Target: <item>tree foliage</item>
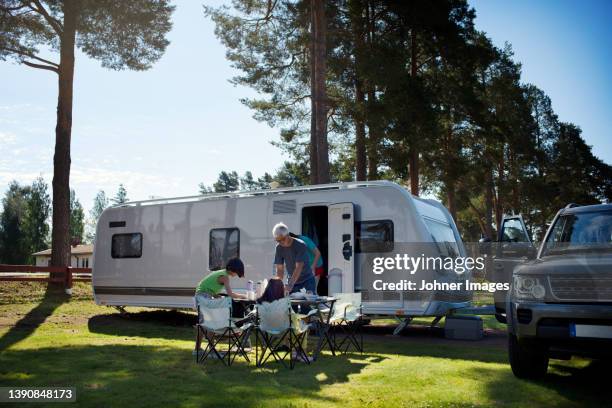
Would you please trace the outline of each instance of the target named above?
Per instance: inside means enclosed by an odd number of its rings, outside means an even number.
[[[77,199],[75,191],[71,189],[70,200],[70,235],[72,244],[82,244],[84,236],[85,221],[85,217],[84,210],[79,200]]]
[[[0,217],[0,257],[3,263],[12,264],[23,264],[29,257],[31,249],[28,240],[28,236],[25,225],[27,217],[28,203],[27,203],[30,190],[29,186],[22,186],[14,181],[9,184],[9,186],[5,196],[2,201],[3,208]]]
[[[467,239],[476,240],[481,235],[493,236],[495,227],[504,213],[523,213],[535,235],[541,234],[557,209],[571,202],[587,204],[611,198],[611,168],[592,154],[576,125],[561,122],[553,110],[550,98],[536,86],[521,81],[521,64],[515,61],[511,46],[495,47],[487,36],[474,28],[475,10],[464,0],[447,0],[387,2],[372,0],[334,0],[326,2],[327,38],[327,112],[331,156],[330,181],[389,179],[407,185],[414,194],[425,193],[436,196],[446,204]],[[280,140],[272,142],[292,158],[272,178],[283,186],[309,183],[313,141],[307,137],[313,121],[308,100],[311,96],[309,16],[310,0],[233,0],[230,7],[207,8],[206,13],[216,24],[216,34],[226,47],[228,59],[239,72],[232,82],[255,89],[258,97],[241,100],[254,111],[254,118],[280,129]]]
[[[110,202],[106,195],[105,190],[99,190],[94,198],[93,205],[89,213],[86,228],[86,241],[89,243],[93,243],[95,239],[96,233],[96,229],[97,223],[103,211],[109,206]]]
[[[129,199],[127,195],[127,190],[123,184],[120,184],[117,191],[115,195],[111,200],[111,202],[115,205],[123,204],[129,201]],[[104,202],[97,202],[99,203],[94,203],[96,204],[100,207],[103,203]],[[97,199],[99,198],[103,198],[101,197],[97,197]],[[105,196],[104,194],[104,198],[105,200]]]
[[[30,186],[23,186],[15,181],[11,182],[2,202],[2,212],[0,216],[0,263],[17,264],[27,264],[33,261],[32,253],[40,251],[48,248],[49,218],[51,206],[47,183],[39,176]]]

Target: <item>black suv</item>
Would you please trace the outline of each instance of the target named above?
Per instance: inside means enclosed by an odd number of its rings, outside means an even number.
[[[558,212],[537,252],[532,255],[519,245],[515,252],[533,260],[520,262],[513,268],[511,290],[507,293],[505,307],[500,308],[508,324],[509,342],[508,346],[510,363],[515,376],[522,378],[536,378],[544,375],[547,370],[549,358],[568,359],[574,354],[594,358],[612,358],[612,204],[586,206],[568,206]]]

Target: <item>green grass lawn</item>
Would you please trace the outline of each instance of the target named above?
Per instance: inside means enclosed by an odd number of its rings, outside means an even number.
[[[89,285],[78,284],[71,299],[59,293],[47,293],[39,283],[1,283],[0,288],[0,386],[76,386],[78,406],[148,407],[247,406],[343,407],[414,406],[602,406],[611,400],[608,371],[603,364],[580,359],[564,362],[553,361],[547,378],[536,382],[519,380],[513,377],[507,362],[504,332],[491,330],[485,340],[474,342],[445,340],[433,331],[414,329],[399,337],[392,337],[384,327],[365,337],[365,353],[333,357],[327,352],[311,366],[299,365],[292,371],[272,363],[260,369],[239,360],[229,369],[216,361],[198,365],[193,362],[193,313],[130,308],[127,317],[110,308],[97,306],[92,301]]]

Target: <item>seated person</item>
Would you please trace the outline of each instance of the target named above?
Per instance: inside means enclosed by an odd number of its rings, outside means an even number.
[[[200,281],[196,289],[196,306],[198,302],[198,298],[213,298],[219,296],[224,288],[226,294],[234,299],[246,299],[245,295],[232,291],[230,284],[230,277],[244,277],[244,263],[238,258],[232,258],[227,263],[225,269],[214,271],[210,273]]]
[[[214,271],[210,273],[200,281],[196,289],[195,299],[196,303],[196,308],[200,303],[200,299],[208,299],[218,297],[221,295],[223,289],[225,289],[225,293],[233,299],[247,299],[245,295],[232,291],[230,284],[230,277],[238,276],[240,278],[244,278],[244,263],[238,258],[232,258],[227,263],[225,269]],[[250,348],[250,340],[246,336],[243,344],[246,349]],[[201,352],[200,343],[196,347],[196,352]]]
[[[262,295],[257,299],[257,303],[260,304],[265,302],[270,303],[282,298],[285,297],[285,288],[284,284],[281,279],[275,277],[270,279]],[[287,344],[289,340],[285,340],[285,343],[278,346],[277,349],[279,351],[288,351],[289,349]],[[302,346],[304,350],[306,350],[307,344],[307,340],[308,334],[306,334],[303,339]],[[304,360],[304,356],[298,356],[296,352],[293,352],[293,359]],[[312,358],[307,357],[311,362]]]
[[[257,303],[262,304],[260,303],[267,302],[272,302],[281,298],[285,297],[285,291],[283,282],[277,278],[272,278],[268,283],[262,295],[257,299]]]

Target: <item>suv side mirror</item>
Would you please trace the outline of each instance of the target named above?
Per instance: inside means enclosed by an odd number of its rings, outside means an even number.
[[[482,254],[490,254],[491,248],[491,244],[492,240],[488,237],[487,238],[486,236],[479,239],[478,244],[479,253]]]

